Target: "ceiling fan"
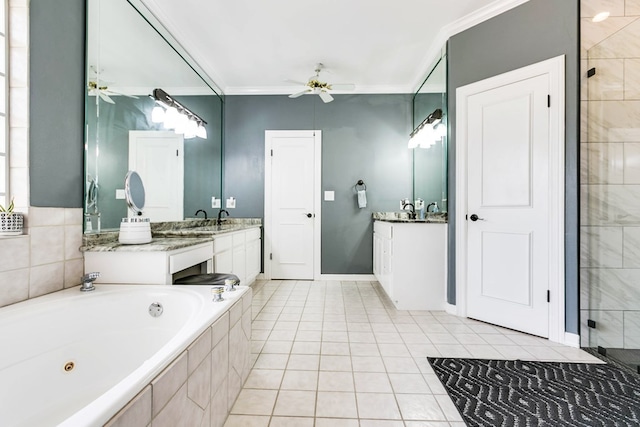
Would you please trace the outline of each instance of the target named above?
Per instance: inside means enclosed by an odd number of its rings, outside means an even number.
[[[297,98],[305,94],[318,94],[324,103],[328,103],[334,100],[328,91],[335,90],[347,91],[356,89],[354,84],[331,84],[324,82],[320,79],[320,72],[324,69],[324,65],[319,62],[314,70],[316,74],[310,77],[306,83],[289,80],[288,81],[301,85],[306,86],[306,88],[299,92],[289,95],[289,98]]]
[[[115,102],[110,96],[124,96],[136,99],[138,99],[137,96],[111,90],[108,86],[108,82],[100,80],[96,71],[92,65],[90,68],[92,76],[87,83],[87,87],[89,95],[98,97],[104,101],[111,104],[115,104]]]

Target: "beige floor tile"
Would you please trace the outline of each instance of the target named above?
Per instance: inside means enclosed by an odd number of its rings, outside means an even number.
[[[352,342],[349,344],[351,353],[354,356],[379,356],[380,354],[378,344],[372,343],[366,343]]]
[[[262,353],[281,354],[290,354],[293,343],[292,341],[279,341],[269,340],[265,342],[265,343],[262,349]]]
[[[431,391],[426,382],[422,374],[389,373],[388,376],[392,386],[394,393],[431,394]]]
[[[284,370],[253,369],[250,373],[248,378],[244,386],[245,388],[258,389],[279,389],[283,378]]]
[[[291,354],[287,365],[287,369],[292,370],[310,370],[317,371],[319,368],[320,355]]]
[[[447,419],[439,405],[435,396],[422,394],[398,394],[396,397],[402,416],[404,420],[418,420],[441,421],[447,421]]]
[[[386,372],[386,369],[383,360],[380,356],[352,356],[352,363],[354,372]]]
[[[295,341],[292,348],[291,353],[294,354],[302,354],[319,355],[321,348],[321,342],[317,341]]]
[[[314,427],[314,418],[310,417],[304,417],[306,418],[298,417],[280,417],[274,416],[271,420],[269,427]]]
[[[392,392],[392,388],[387,373],[358,372],[354,372],[355,389],[359,393],[367,392],[374,393],[385,393]]]
[[[403,427],[406,425],[402,421],[388,420],[364,420],[364,419],[360,421],[360,427]]]
[[[251,415],[271,415],[278,392],[274,390],[242,389],[231,411],[232,414]]]
[[[392,373],[419,373],[420,371],[413,358],[409,357],[383,357],[383,361],[385,365],[387,372]]]
[[[278,395],[275,407],[273,411],[273,415],[303,417],[314,416],[315,412],[316,395],[316,391],[297,391],[281,390]]]
[[[315,427],[359,427],[358,419],[347,419],[325,418],[317,418]]]
[[[359,418],[378,419],[401,419],[400,412],[396,403],[395,396],[391,393],[356,393]]]
[[[354,387],[353,374],[350,372],[343,372],[321,371],[319,375],[317,387],[318,391],[332,391],[351,392],[355,391]]]
[[[281,390],[288,390],[313,391],[318,389],[318,371],[305,371],[287,370],[282,381]]]
[[[357,418],[358,414],[355,396],[355,393],[349,392],[327,392],[319,391],[317,397],[316,416],[319,417],[344,418]]]
[[[321,351],[321,355],[341,355],[346,356],[350,355],[349,343],[343,342],[345,343],[327,342],[322,342]]]
[[[289,355],[285,354],[261,354],[256,361],[254,368],[257,369],[283,369],[286,367]]]

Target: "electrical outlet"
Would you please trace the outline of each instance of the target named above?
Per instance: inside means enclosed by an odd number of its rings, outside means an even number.
[[[232,209],[236,207],[236,199],[233,197],[229,197],[226,201],[226,208],[228,209]]]
[[[220,208],[221,206],[221,199],[217,199],[214,195],[211,200],[212,209],[213,208]]]
[[[118,199],[125,199],[125,190],[123,189],[116,189],[116,193],[115,198]]]

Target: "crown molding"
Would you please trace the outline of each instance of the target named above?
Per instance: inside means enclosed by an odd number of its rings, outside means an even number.
[[[445,26],[439,31],[427,52],[423,58],[418,68],[419,72],[415,76],[411,85],[412,91],[414,94],[423,82],[430,70],[431,65],[438,57],[444,45],[450,37],[461,32],[523,4],[530,0],[497,0]]]

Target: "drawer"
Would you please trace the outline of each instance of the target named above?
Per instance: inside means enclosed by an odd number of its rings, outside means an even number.
[[[233,237],[231,236],[222,236],[218,237],[215,237],[213,243],[213,251],[214,253],[218,253],[229,249],[233,246]]]
[[[239,232],[241,233],[237,233],[232,236],[233,240],[233,245],[234,247],[244,245],[245,243],[245,233],[243,232]]]
[[[251,241],[260,239],[261,235],[261,231],[260,228],[253,228],[246,231],[246,241],[249,242]]]

